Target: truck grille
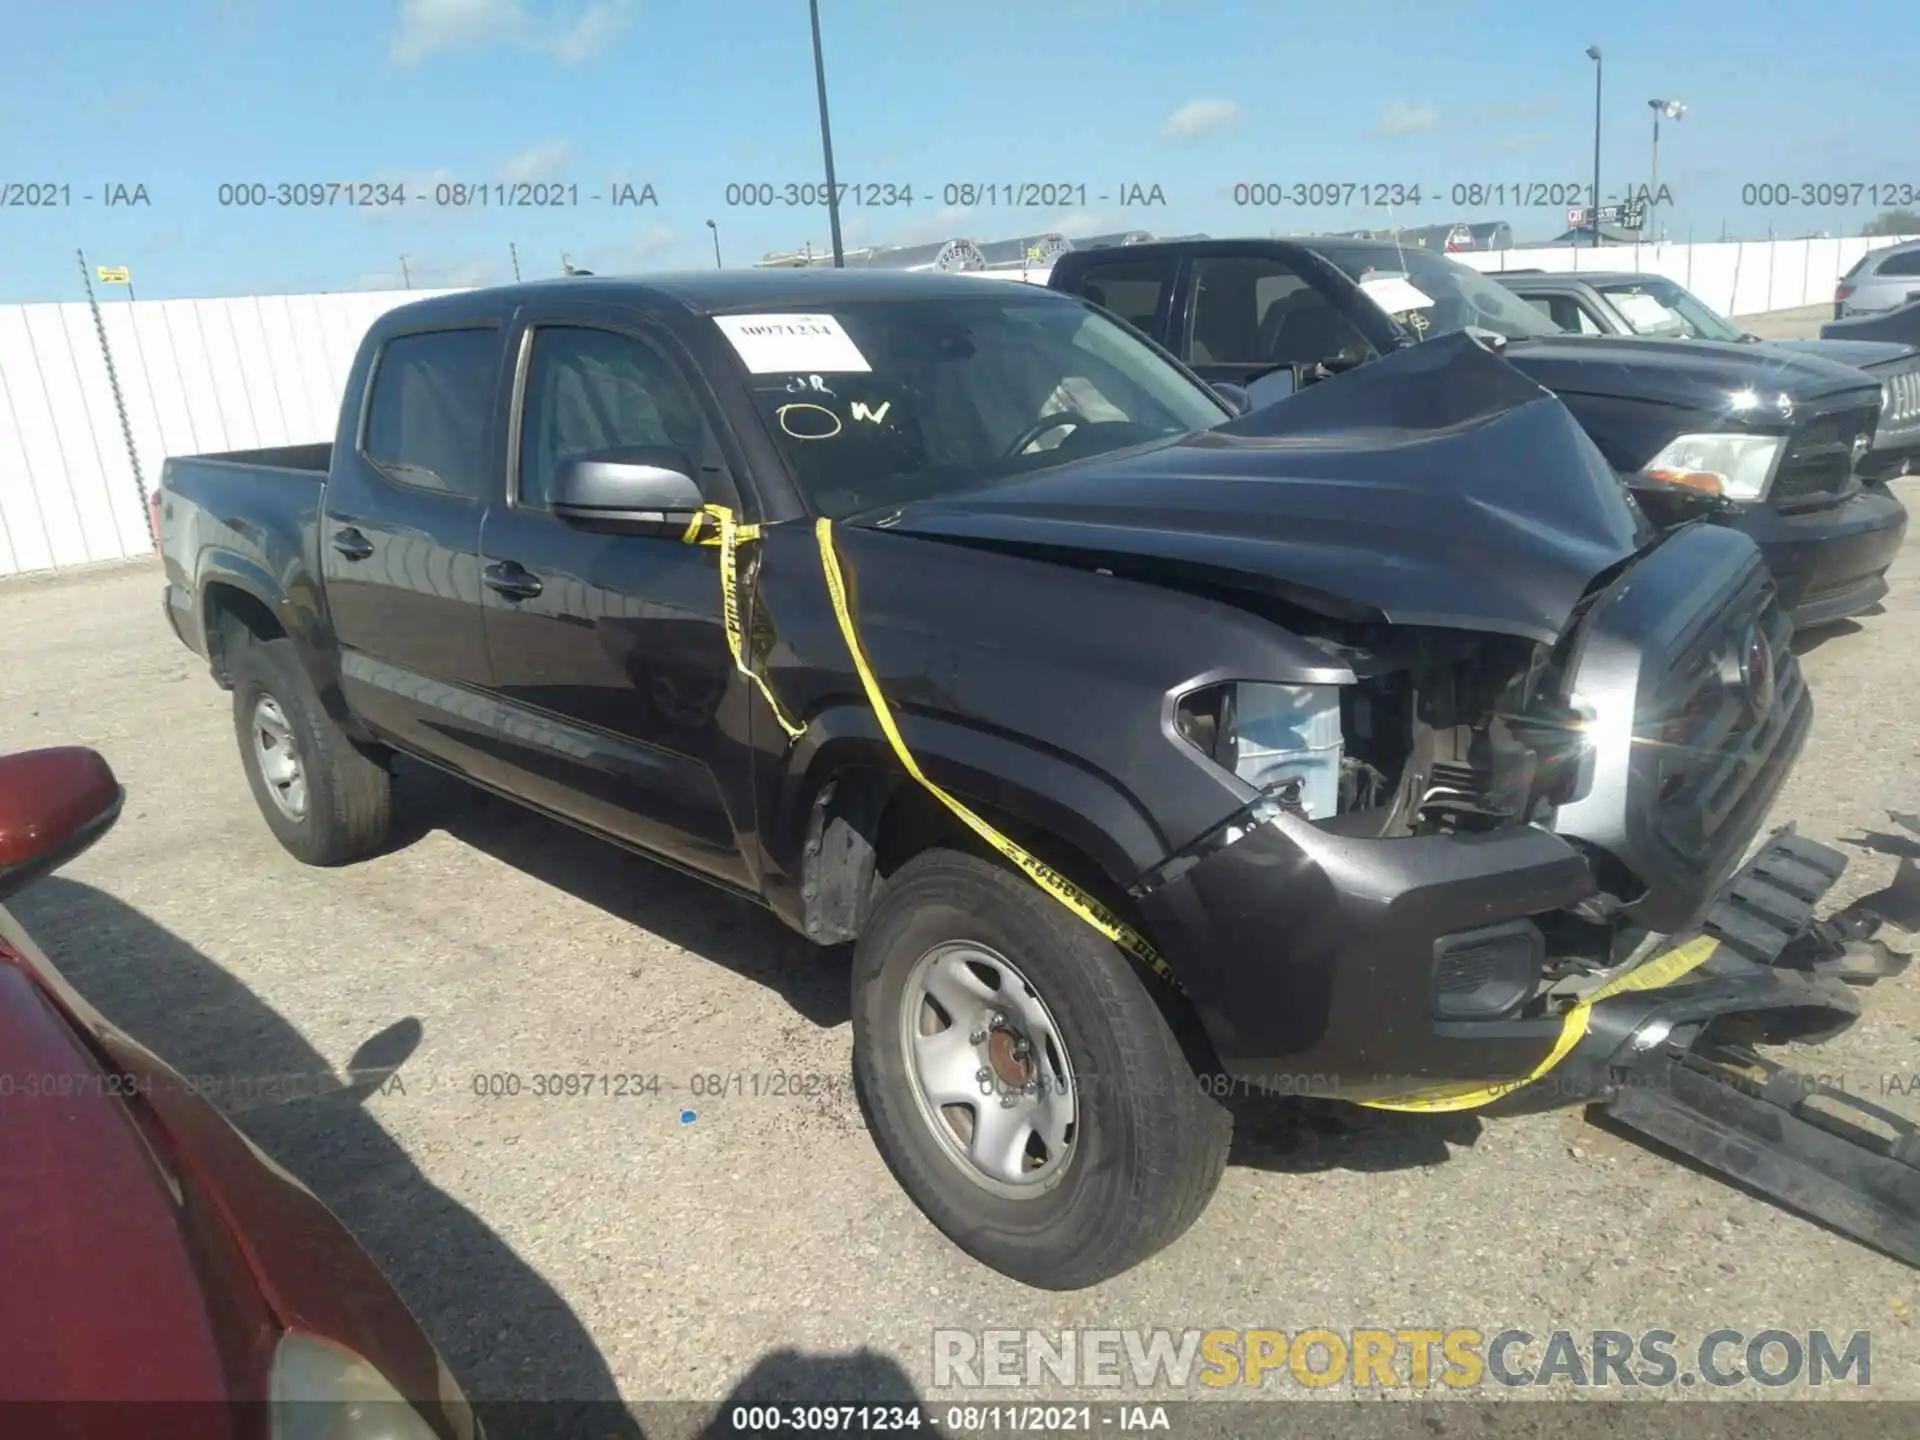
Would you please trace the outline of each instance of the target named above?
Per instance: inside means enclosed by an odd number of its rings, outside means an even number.
[[[1856,405],[1807,418],[1795,426],[1768,496],[1775,509],[1799,509],[1829,501],[1850,491],[1854,484],[1854,440],[1860,434],[1872,435],[1878,415],[1874,404]]]
[[[1676,853],[1697,860],[1708,856],[1721,832],[1730,824],[1738,828],[1742,807],[1755,796],[1754,782],[1796,720],[1807,698],[1805,683],[1791,649],[1792,627],[1770,584],[1754,584],[1726,614],[1725,623],[1709,630],[1678,660],[1655,699],[1659,740],[1650,757],[1653,783],[1659,799],[1658,831]]]
[[[1811,719],[1811,700],[1790,645],[1791,629],[1763,560],[1746,536],[1717,527],[1693,527],[1674,536],[1616,581],[1591,610],[1570,655],[1570,689],[1596,715],[1591,730],[1595,774],[1587,796],[1559,811],[1556,831],[1608,852],[1642,889],[1628,904],[1634,919],[1665,932],[1686,925],[1735,867],[1761,824],[1803,741]]]
[[[1876,441],[1885,441],[1891,431],[1920,432],[1920,361],[1897,361],[1890,365],[1875,368],[1869,372],[1883,385],[1883,404],[1876,436]]]

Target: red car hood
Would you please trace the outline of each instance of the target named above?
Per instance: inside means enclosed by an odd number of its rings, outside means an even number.
[[[447,1440],[472,1436],[471,1412],[428,1337],[369,1255],[313,1192],[254,1146],[176,1072],[101,1016],[69,985],[4,907],[0,906],[0,1284],[0,1400],[36,1398],[262,1400],[273,1347],[282,1330],[303,1330],[367,1357]]]
[[[190,1246],[183,1206],[137,1123],[70,1025],[23,970],[0,964],[0,1276],[0,1340],[8,1359],[0,1369],[0,1400],[201,1400],[229,1393],[225,1367]]]

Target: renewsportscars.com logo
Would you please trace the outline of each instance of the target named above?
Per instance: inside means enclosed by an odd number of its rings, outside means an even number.
[[[1364,1327],[1341,1331],[1321,1327],[1299,1330],[937,1330],[933,1332],[934,1388],[1036,1388],[1047,1385],[1107,1389],[1259,1388],[1297,1385],[1308,1388],[1549,1387],[1596,1388],[1779,1387],[1871,1384],[1871,1333],[1718,1329],[1690,1342],[1669,1331],[1559,1330],[1539,1335],[1518,1329]]]

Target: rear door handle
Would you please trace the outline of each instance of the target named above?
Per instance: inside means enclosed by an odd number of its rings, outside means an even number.
[[[349,526],[337,531],[331,541],[336,550],[350,561],[358,561],[370,557],[374,552],[374,545],[356,528]]]
[[[488,587],[510,599],[527,599],[539,596],[544,588],[541,580],[516,562],[508,561],[488,566],[483,573],[483,581]]]

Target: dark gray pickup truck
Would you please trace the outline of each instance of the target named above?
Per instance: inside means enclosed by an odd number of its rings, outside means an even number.
[[[1029,1283],[1070,1288],[1113,1276],[1176,1238],[1203,1210],[1225,1165],[1235,1097],[1309,1094],[1394,1110],[1601,1101],[1632,1124],[1916,1259],[1914,1159],[1847,1145],[1798,1115],[1790,1085],[1756,1096],[1737,1086],[1752,1042],[1830,1032],[1858,1014],[1856,984],[1896,968],[1865,916],[1815,918],[1843,858],[1764,824],[1812,717],[1772,578],[1749,539],[1712,525],[1657,532],[1562,404],[1466,336],[1415,347],[1247,417],[1156,347],[1085,300],[972,277],[781,271],[553,282],[422,300],[378,319],[356,355],[332,445],[167,461],[159,498],[169,620],[230,691],[242,766],[269,828],[295,857],[327,865],[373,851],[387,833],[394,757],[413,757],[724,887],[824,945],[852,942],[854,1075],[880,1150],[914,1201],[968,1252]],[[1738,1149],[1707,1143],[1708,1124],[1772,1137]],[[1896,1200],[1860,1218],[1859,1186]],[[1818,1155],[1819,1184],[1780,1178]]]

